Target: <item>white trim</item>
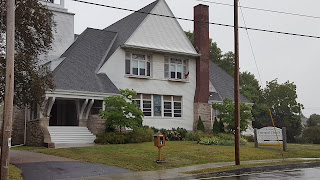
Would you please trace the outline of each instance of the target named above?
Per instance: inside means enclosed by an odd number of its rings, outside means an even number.
[[[94,103],[94,99],[91,99],[90,103],[88,105],[86,110],[85,119],[89,119],[88,118],[91,108]]]
[[[49,99],[49,103],[47,109],[46,116],[49,116],[54,103],[56,98],[54,97],[53,97]]]
[[[126,48],[142,50],[154,52],[164,53],[168,54],[167,53],[175,55],[182,55],[192,57],[197,57],[201,56],[200,54],[196,53],[197,54],[192,53],[188,53],[175,51],[166,50],[153,48],[138,46],[134,45],[123,44],[125,45],[119,46],[125,49]]]
[[[85,109],[87,105],[89,100],[87,99],[86,99],[81,106],[81,108],[79,114],[79,119],[83,119],[82,116],[83,118],[83,114]]]
[[[54,91],[47,91],[45,96],[48,97],[64,98],[79,99],[90,99],[103,100],[104,96],[105,97],[111,96],[118,95],[120,94],[112,93],[98,93],[83,91],[75,91],[65,90],[57,89]]]

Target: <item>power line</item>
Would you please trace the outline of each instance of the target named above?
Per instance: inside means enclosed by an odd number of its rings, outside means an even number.
[[[262,11],[275,13],[282,14],[297,16],[310,18],[319,19],[320,19],[320,17],[319,16],[315,16],[303,14],[287,12],[274,10],[258,8],[245,6],[239,6],[239,7],[247,9]],[[214,4],[228,6],[233,6],[235,5],[224,3],[211,1],[205,0],[195,0],[197,1],[209,3]]]
[[[259,69],[257,63],[255,54],[253,48],[250,36],[248,32],[247,28],[246,29],[245,28],[246,32],[250,46],[252,54],[255,64],[258,74],[260,81],[261,86],[263,89],[263,84]],[[239,1],[239,6],[242,17],[245,27],[248,27],[247,26],[245,19],[244,14],[242,10],[242,8],[240,4],[240,0]]]
[[[131,9],[123,8],[112,6],[101,4],[83,1],[81,0],[71,0],[73,1],[88,4],[93,5],[115,9],[128,11],[151,15],[163,17],[172,18],[179,20],[182,20],[194,22],[194,20],[190,19],[172,16],[157,14],[146,12],[133,10]],[[309,35],[305,34],[292,33],[288,32],[284,32],[273,30],[261,29],[257,28],[245,27],[240,26],[237,28],[241,29],[244,29],[256,31],[273,33],[277,34],[281,34],[294,36],[311,38],[320,39],[320,36]],[[203,23],[207,23],[213,25],[228,27],[234,27],[233,25],[220,23],[210,22],[201,22]],[[199,22],[201,21],[196,21]]]

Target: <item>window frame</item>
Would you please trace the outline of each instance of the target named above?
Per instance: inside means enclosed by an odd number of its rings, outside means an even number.
[[[125,51],[125,75],[137,77],[141,77],[150,78],[152,77],[152,54],[147,53],[137,52]],[[143,57],[146,59],[133,58],[133,54],[145,56]],[[137,62],[137,74],[134,73],[133,63],[136,62]],[[142,64],[144,64],[144,74],[142,74],[141,67]]]
[[[189,71],[189,59],[184,58],[174,57],[164,56],[164,79],[180,81],[189,81],[189,77],[185,78],[185,76]],[[181,74],[181,78],[178,78],[178,73],[180,72]],[[174,61],[179,61],[180,59],[181,63],[171,62]],[[174,77],[172,77],[172,72],[174,72]],[[174,71],[172,71],[172,67],[174,67]],[[178,71],[178,67],[180,67],[180,71]],[[167,67],[167,72],[166,69],[166,65]]]
[[[145,116],[145,117],[160,118],[175,118],[175,119],[184,117],[183,116],[183,96],[164,95],[153,94],[140,94],[140,93],[132,100],[135,101],[140,101],[140,102],[139,106]],[[161,115],[159,116],[155,116],[155,114],[154,107],[155,109],[154,100],[154,96],[160,96],[161,98],[161,108],[160,106],[161,111]],[[144,101],[148,101],[149,103],[151,100],[151,108],[144,108]],[[167,110],[170,110],[165,108],[165,103],[167,103],[169,102],[171,103],[170,112],[166,111],[168,112],[164,112]],[[175,109],[175,103],[180,103],[180,109]],[[164,96],[170,96],[170,100],[165,100]],[[150,111],[151,109],[151,114],[150,116],[146,116],[145,113],[150,113],[149,109]],[[144,95],[147,96],[151,96],[150,99],[146,98],[144,98]],[[176,97],[181,100],[174,100],[174,97]],[[180,113],[175,113],[176,110],[180,111]],[[170,116],[166,116],[166,114],[170,114],[169,113],[172,115]],[[181,116],[176,116],[176,114],[180,115]]]

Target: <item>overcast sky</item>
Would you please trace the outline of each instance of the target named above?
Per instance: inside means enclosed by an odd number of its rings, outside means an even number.
[[[248,31],[251,40],[256,60],[261,76],[263,87],[265,87],[266,81],[270,81],[277,78],[280,83],[287,81],[294,82],[297,86],[298,102],[302,103],[305,107],[303,111],[304,115],[308,117],[313,113],[320,113],[320,68],[320,55],[319,51],[320,39],[299,37],[262,32],[252,31]],[[260,11],[242,8],[243,14],[248,28],[249,27],[319,36],[320,36],[320,18],[311,18]],[[88,27],[100,29],[104,28],[130,14],[130,12],[91,5],[81,3],[70,0],[65,0],[65,5],[69,12],[75,13],[75,33],[79,34]],[[233,24],[233,7],[226,6],[194,0],[166,0],[166,1],[176,17],[180,17],[193,19],[193,7],[200,3],[209,5],[210,22],[229,24]],[[320,1],[316,0],[267,0],[263,1],[251,0],[240,0],[241,5],[244,6],[303,14],[320,17]],[[250,47],[247,34],[245,30],[240,30],[240,70],[252,72],[259,79],[258,73]],[[233,28],[213,25],[210,25],[210,36],[216,42],[223,52],[233,51]],[[125,8],[137,10],[153,2],[153,0],[87,0],[87,1]],[[178,20],[185,31],[193,31],[193,22]],[[233,4],[233,0],[207,0],[214,2],[220,2]],[[241,14],[239,14],[239,22],[240,26],[244,26],[243,20]]]

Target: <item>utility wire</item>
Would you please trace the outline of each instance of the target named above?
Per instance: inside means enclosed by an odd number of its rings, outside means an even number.
[[[115,9],[128,11],[151,15],[163,17],[172,18],[180,20],[182,20],[194,22],[198,22],[207,23],[213,25],[228,27],[234,27],[233,25],[227,24],[217,23],[213,22],[209,22],[195,21],[191,19],[183,18],[172,16],[157,14],[146,12],[123,8],[112,6],[101,4],[83,1],[81,0],[71,0],[73,1],[87,4],[110,8]],[[263,29],[247,27],[241,27],[240,25],[239,29],[244,29],[256,31],[273,33],[277,34],[281,34],[294,36],[311,38],[320,39],[320,36],[309,35],[305,34],[292,33],[288,32],[284,32],[272,30]]]
[[[255,64],[258,74],[260,81],[261,86],[263,89],[263,84],[261,76],[257,63],[256,58],[252,44],[250,36],[248,32],[247,28],[245,28],[248,39],[250,46],[252,54]],[[240,4],[240,0],[239,1],[239,6],[242,17],[244,24],[245,27],[247,27],[247,25],[245,19],[244,14],[242,10],[242,8]]]
[[[315,16],[303,14],[287,12],[274,10],[266,9],[251,7],[243,6],[239,6],[239,7],[247,9],[262,11],[275,13],[282,14],[298,16],[303,17],[318,19],[320,19],[320,17],[319,16]],[[214,4],[228,6],[234,6],[233,4],[229,4],[225,3],[217,2],[205,0],[194,0],[197,1],[204,2]]]

